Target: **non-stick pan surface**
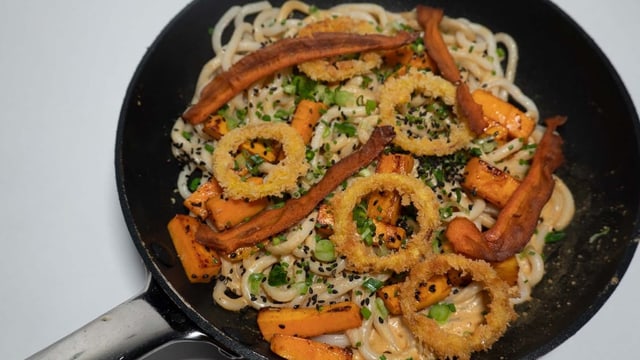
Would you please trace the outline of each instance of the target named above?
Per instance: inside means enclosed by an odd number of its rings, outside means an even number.
[[[532,301],[517,308],[521,316],[489,353],[478,354],[473,358],[536,358],[548,352],[572,335],[591,318],[607,299],[624,273],[634,253],[639,236],[640,162],[638,117],[627,92],[612,66],[591,39],[567,16],[553,4],[543,0],[481,2],[469,0],[452,1],[431,0],[430,5],[443,7],[448,16],[463,17],[488,25],[492,30],[510,33],[519,44],[520,60],[516,82],[539,106],[542,118],[557,114],[567,115],[570,121],[559,130],[565,141],[566,165],[557,172],[574,192],[577,212],[564,240],[546,247],[547,273],[544,280],[535,288]],[[116,161],[119,190],[123,209],[134,242],[156,282],[177,306],[199,328],[225,347],[247,358],[271,358],[267,343],[262,340],[255,324],[255,312],[251,310],[233,313],[215,306],[211,299],[212,285],[192,284],[185,277],[166,230],[166,225],[173,215],[185,212],[175,188],[177,174],[181,166],[171,155],[169,134],[172,124],[188,105],[201,66],[213,56],[208,31],[229,6],[244,2],[203,0],[188,5],[161,33],[142,61],[130,85],[122,110],[117,138]],[[393,10],[412,9],[418,1],[380,0],[379,4]],[[316,5],[324,8],[338,2],[333,1],[318,1]],[[607,228],[611,230],[602,237],[591,237]]]

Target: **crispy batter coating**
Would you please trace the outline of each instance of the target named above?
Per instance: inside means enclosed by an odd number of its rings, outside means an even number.
[[[381,55],[375,52],[366,52],[361,55],[361,58],[340,60],[324,59],[313,60],[299,64],[298,68],[312,79],[331,82],[344,80],[359,75],[367,73],[381,65],[382,61]],[[298,37],[306,37],[313,36],[314,33],[329,32],[351,33],[358,34],[375,34],[376,30],[372,23],[362,20],[358,20],[350,17],[342,16],[340,17],[330,18],[309,24],[301,29],[298,33]]]
[[[410,103],[413,93],[418,92],[426,97],[439,98],[446,104],[453,106],[455,113],[456,95],[456,87],[446,80],[429,72],[419,71],[412,68],[406,75],[396,78],[388,79],[380,91],[379,98],[380,119],[383,124],[394,126],[397,135],[393,143],[417,155],[436,155],[440,156],[450,154],[465,146],[473,137],[473,135],[464,121],[457,124],[451,124],[451,133],[446,137],[442,136],[432,139],[427,136],[417,138],[409,136],[406,131],[402,130],[396,120],[397,107]]]
[[[347,268],[359,272],[381,272],[391,270],[397,272],[405,271],[425,257],[432,253],[431,238],[431,233],[440,223],[437,200],[432,190],[419,180],[410,176],[393,173],[385,173],[357,179],[342,193],[331,201],[335,218],[334,233],[331,239],[335,244],[339,254],[347,256]],[[358,233],[353,218],[353,209],[369,194],[375,191],[392,191],[396,191],[406,199],[404,202],[411,202],[417,210],[417,221],[420,228],[408,239],[406,247],[379,257],[372,246],[365,245]]]
[[[284,123],[263,123],[265,124],[250,125],[234,129],[221,138],[216,147],[213,154],[213,173],[229,198],[254,200],[263,198],[272,195],[277,196],[297,189],[297,179],[308,171],[308,164],[305,160],[305,144],[300,135],[290,126]],[[285,156],[279,163],[273,166],[265,176],[262,184],[257,185],[251,182],[243,181],[240,175],[233,171],[234,165],[234,155],[243,143],[258,139],[269,139],[278,141],[282,146]]]
[[[447,254],[432,257],[412,267],[410,274],[400,288],[400,304],[405,322],[422,343],[425,348],[433,352],[440,358],[456,358],[462,360],[469,359],[473,352],[488,350],[505,332],[510,322],[514,320],[517,316],[509,299],[508,286],[496,273],[489,264],[481,260],[472,260],[456,254]],[[414,294],[420,283],[437,275],[446,275],[450,269],[458,270],[471,277],[473,281],[480,282],[490,299],[484,323],[479,325],[472,333],[461,335],[453,334],[443,330],[436,321],[417,311]]]
[[[223,253],[230,253],[242,247],[252,246],[267,238],[285,230],[297,223],[305,217],[331,192],[344,181],[376,158],[392,140],[395,134],[393,128],[388,126],[379,126],[374,129],[368,141],[359,149],[344,158],[328,169],[323,178],[301,197],[288,200],[284,206],[263,211],[246,222],[224,232],[215,232],[208,226],[199,226],[196,236],[196,240],[203,244],[211,246]]]

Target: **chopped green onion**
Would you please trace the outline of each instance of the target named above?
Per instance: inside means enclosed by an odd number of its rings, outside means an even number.
[[[373,293],[382,287],[384,283],[382,281],[375,278],[368,278],[363,282],[362,287],[363,287]]]
[[[371,115],[375,110],[377,107],[377,102],[374,100],[368,99],[365,104],[365,110],[367,115]]]
[[[353,213],[353,219],[356,223],[357,231],[360,235],[363,241],[367,246],[371,246],[373,243],[373,237],[375,233],[375,225],[372,220],[367,215],[367,205],[366,201],[363,201],[354,208]]]
[[[336,105],[341,106],[346,106],[354,102],[354,94],[350,92],[342,90],[336,90],[334,96],[334,101]]]
[[[189,191],[194,192],[198,189],[199,185],[200,185],[201,179],[200,177],[193,177],[195,178],[191,178],[188,183],[188,187]]]
[[[279,286],[284,285],[288,283],[288,279],[287,274],[286,265],[282,263],[275,263],[272,267],[269,273],[268,278],[268,284],[271,286]]]
[[[259,291],[261,283],[265,276],[264,274],[260,273],[254,273],[249,275],[249,280],[250,290],[251,294],[257,294]]]
[[[381,318],[385,319],[387,318],[389,314],[388,310],[385,305],[382,299],[378,297],[376,297],[375,302],[376,308]]]
[[[192,133],[187,131],[183,131],[182,134],[183,138],[184,138],[189,141],[189,139],[190,141],[193,135]]]
[[[427,317],[432,319],[442,325],[442,324],[446,323],[450,315],[456,311],[455,305],[451,303],[437,303],[439,304],[432,305],[429,310]]]
[[[566,235],[566,233],[562,231],[551,231],[544,236],[545,243],[549,244],[558,242],[564,239]]]
[[[366,307],[361,307],[360,310],[360,312],[364,319],[367,320],[369,319],[371,315],[371,311]]]
[[[343,134],[347,136],[347,137],[351,137],[355,136],[357,129],[354,125],[345,121],[346,122],[338,122],[334,123],[334,128],[338,134]]]
[[[316,242],[314,256],[317,260],[325,262],[330,262],[336,259],[335,251],[333,242],[327,239],[321,239]]]

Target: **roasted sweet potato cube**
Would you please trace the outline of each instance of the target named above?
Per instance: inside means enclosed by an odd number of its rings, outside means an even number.
[[[195,238],[196,229],[200,226],[206,226],[197,219],[187,215],[178,214],[171,219],[167,227],[178,256],[183,266],[185,272],[190,282],[195,283],[205,283],[209,282],[220,272],[221,264],[218,254],[212,249],[197,242]]]
[[[374,219],[373,222],[375,226],[375,232],[373,242],[373,246],[380,246],[385,245],[388,249],[392,249],[396,250],[401,248],[403,242],[406,238],[406,231],[404,228],[393,225],[388,224]]]
[[[241,149],[245,150],[252,154],[260,156],[266,161],[273,163],[278,159],[279,153],[276,146],[271,146],[264,141],[255,138],[254,140],[241,144]],[[218,140],[228,133],[229,129],[226,120],[221,115],[215,115],[208,119],[203,126],[203,131],[214,139]]]
[[[372,219],[389,224],[395,225],[399,217],[401,209],[401,195],[396,191],[379,191],[370,194],[368,198],[367,212],[367,216]]]
[[[443,275],[437,275],[421,283],[418,289],[415,289],[413,296],[417,303],[417,309],[422,310],[443,300],[451,293],[451,287],[448,283],[447,277]],[[401,307],[399,301],[400,284],[393,284],[385,286],[378,290],[377,294],[383,301],[387,309],[391,314],[398,315],[402,313]]]
[[[511,286],[517,285],[518,279],[519,265],[515,255],[500,262],[492,262],[491,265],[494,269],[500,278],[507,282]]]
[[[206,207],[216,228],[221,231],[232,227],[249,219],[263,210],[268,206],[269,200],[265,198],[250,201],[242,199],[230,199],[220,195],[209,198],[206,203]],[[262,181],[260,178],[250,178],[246,180],[255,182]]]
[[[214,179],[201,184],[196,191],[191,194],[183,203],[185,207],[186,207],[201,220],[205,220],[208,216],[209,213],[206,206],[206,203],[209,198],[216,196],[220,196],[222,189]]]
[[[320,102],[304,99],[298,103],[291,122],[291,126],[300,134],[306,144],[308,144],[312,137],[314,129],[320,118],[327,107],[323,102]]]
[[[507,173],[499,169],[494,167],[482,160],[474,157],[467,163],[465,171],[465,178],[462,184],[464,188],[494,204],[502,208],[521,183],[519,181]]]
[[[535,127],[535,121],[511,103],[505,101],[482,89],[473,90],[472,96],[474,101],[482,107],[482,111],[484,115],[489,121],[489,123],[494,122],[498,123],[507,128],[509,135],[513,138],[526,138],[531,134]]]
[[[220,115],[214,115],[204,123],[203,127],[203,131],[214,139],[218,140],[228,133],[229,130],[225,119]]]
[[[265,340],[270,341],[275,334],[280,334],[304,337],[306,338],[324,334],[338,332],[357,327],[361,325],[362,319],[359,306],[352,302],[343,302],[315,308],[264,308],[259,311],[257,319],[258,326]]]
[[[348,360],[352,359],[352,351],[348,348],[344,348],[295,336],[276,334],[271,340],[270,349],[276,354],[285,359],[292,360]]]
[[[384,154],[380,156],[380,157],[376,167],[376,173],[390,173],[409,174],[412,172],[414,165],[414,159],[411,155],[405,154]]]

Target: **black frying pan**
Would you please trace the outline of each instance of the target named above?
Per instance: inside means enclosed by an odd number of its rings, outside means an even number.
[[[574,192],[577,210],[566,239],[545,249],[547,265],[546,279],[535,288],[532,301],[517,307],[521,315],[489,353],[475,354],[475,359],[494,358],[525,359],[536,358],[550,351],[572,335],[594,315],[612,293],[634,255],[639,235],[640,133],[637,114],[621,81],[609,62],[589,37],[565,14],[550,2],[541,0],[480,2],[471,0],[448,1],[432,0],[427,4],[444,7],[446,15],[467,18],[512,35],[519,42],[521,59],[516,82],[539,106],[542,118],[557,114],[567,115],[570,121],[559,130],[565,141],[566,165],[557,172]],[[175,190],[176,177],[181,165],[171,156],[169,134],[174,121],[188,105],[200,68],[212,55],[208,31],[228,7],[244,1],[195,1],[174,18],[149,49],[132,80],[123,105],[117,134],[116,165],[118,188],[123,212],[133,240],[152,276],[148,290],[89,325],[92,330],[99,329],[115,319],[129,318],[133,312],[147,314],[154,322],[153,331],[141,320],[133,332],[111,345],[99,344],[105,349],[95,353],[96,345],[87,346],[73,334],[65,344],[54,344],[49,350],[86,355],[92,347],[96,356],[120,356],[131,359],[173,339],[196,338],[212,342],[222,347],[225,358],[274,359],[256,328],[254,310],[232,313],[215,306],[211,299],[212,284],[190,284],[177,258],[166,229],[167,222],[177,213],[186,213]],[[400,10],[413,8],[420,1],[378,0],[379,4],[391,9]],[[612,229],[604,238],[589,243],[589,237],[601,230],[604,225]],[[106,334],[118,333],[123,325],[115,324],[115,328],[101,329]],[[317,1],[316,6],[327,7],[339,1]]]

